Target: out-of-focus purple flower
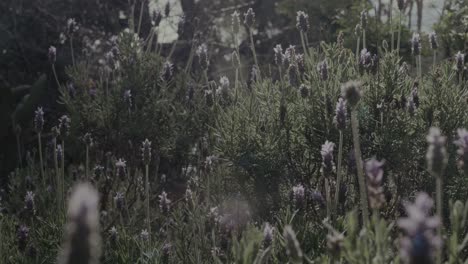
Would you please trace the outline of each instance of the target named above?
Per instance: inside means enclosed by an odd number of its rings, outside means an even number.
[[[126,173],[126,161],[124,159],[120,158],[115,164],[116,168],[116,173],[117,177],[121,178],[122,180],[125,177]]]
[[[441,177],[444,170],[446,166],[448,160],[446,148],[445,146],[446,142],[446,137],[442,135],[440,129],[435,127],[431,127],[428,135],[426,138],[429,145],[428,150],[426,156],[429,171],[435,174],[439,177]]]
[[[233,11],[235,12],[231,15],[232,23],[231,21],[232,25],[231,23],[232,29],[234,34],[238,34],[240,30],[240,15],[238,11]]]
[[[356,106],[360,100],[361,96],[362,96],[361,87],[361,83],[356,81],[350,81],[342,85],[341,90],[342,96],[352,108]]]
[[[302,98],[306,98],[308,97],[310,92],[310,88],[307,85],[303,84],[302,84],[299,89],[300,94]]]
[[[289,65],[288,72],[288,76],[289,84],[293,87],[297,87],[299,86],[299,82],[298,69],[296,64],[294,63],[293,63]]]
[[[360,38],[360,37],[362,33],[362,27],[359,22],[355,27],[354,32],[355,36],[359,38]]]
[[[167,262],[167,260],[172,252],[172,244],[168,242],[165,242],[163,245],[162,250],[162,254],[163,260],[164,258]]]
[[[144,140],[146,141],[143,141],[141,150],[142,154],[142,159],[144,164],[147,165],[150,163],[151,159],[151,141],[150,141],[147,139]]]
[[[67,23],[67,32],[68,36],[72,36],[73,34],[79,30],[79,26],[75,19],[73,18],[68,18]]]
[[[367,15],[367,11],[365,10],[363,10],[360,14],[360,24],[363,30],[366,30],[367,28],[368,19]]]
[[[118,191],[114,197],[114,199],[115,205],[118,211],[120,211],[124,210],[125,206],[125,198],[123,193],[119,192]]]
[[[367,184],[369,197],[369,204],[372,209],[380,209],[385,202],[385,197],[382,185],[383,175],[383,168],[384,162],[376,160],[374,157],[366,162],[365,167],[368,178]]]
[[[360,66],[364,68],[364,69],[368,69],[371,67],[372,63],[372,56],[370,52],[366,49],[365,48],[361,50],[360,59]]]
[[[71,124],[71,120],[67,115],[63,115],[63,116],[59,118],[59,126],[58,126],[60,130],[60,134],[63,140],[67,135],[68,136],[70,130]]]
[[[296,208],[302,208],[304,204],[305,200],[305,189],[303,185],[301,184],[294,186],[292,190],[292,196],[294,204]]]
[[[148,241],[149,239],[150,234],[149,233],[147,229],[143,229],[140,233],[140,235],[139,236],[142,241]]]
[[[346,128],[347,110],[346,102],[343,98],[339,98],[337,103],[336,106],[334,121],[334,123],[338,129],[342,131]]]
[[[330,177],[332,173],[333,173],[335,169],[335,165],[333,159],[333,152],[335,145],[334,143],[327,140],[322,146],[321,150],[322,162],[322,166],[321,170],[324,176],[326,177]]]
[[[298,69],[299,74],[301,77],[301,79],[304,75],[306,70],[305,65],[305,59],[304,54],[298,54],[296,57],[296,61]]]
[[[435,32],[431,32],[428,36],[429,42],[430,43],[430,47],[432,50],[436,50],[438,49],[438,45],[437,34]]]
[[[51,64],[55,64],[56,60],[56,47],[52,46],[50,46],[48,50],[48,57],[49,61]]]
[[[397,0],[397,5],[399,10],[402,11],[405,7],[406,3],[405,5],[405,0]]]
[[[405,206],[406,212],[408,216],[399,219],[397,223],[398,225],[404,233],[404,237],[400,241],[400,257],[407,263],[413,264],[426,263],[432,263],[438,248],[441,246],[441,238],[436,235],[436,230],[440,223],[440,219],[434,216],[430,217],[429,213],[433,205],[433,200],[425,193],[421,193],[417,195],[414,204],[408,203]]]
[[[158,194],[159,200],[159,206],[161,210],[164,214],[167,214],[169,212],[171,205],[171,201],[172,200],[168,199],[167,193],[164,191],[159,195]]]
[[[422,48],[421,43],[421,39],[419,34],[414,32],[411,40],[411,44],[412,54],[415,55],[420,55],[421,53]]]
[[[109,235],[111,243],[116,243],[116,242],[118,238],[118,231],[116,227],[114,225],[109,231]]]
[[[324,81],[328,80],[329,72],[329,70],[327,60],[324,60],[317,65],[317,69],[319,73],[321,80]]]
[[[460,168],[464,170],[465,175],[468,175],[468,131],[465,129],[459,129],[457,130],[458,138],[454,143],[458,148],[457,153],[459,156],[458,163]]]
[[[31,214],[35,214],[35,200],[34,202],[35,194],[31,191],[27,191],[24,201],[25,205],[25,209],[31,212],[33,213]]]
[[[94,143],[91,133],[87,132],[83,137],[83,142],[84,142],[86,146],[90,147],[94,145]]]
[[[173,64],[171,62],[167,61],[165,62],[164,62],[161,73],[161,79],[166,82],[167,82],[172,78],[173,74]]]
[[[456,67],[459,72],[463,71],[465,67],[464,68],[465,60],[465,54],[464,54],[459,51],[455,56]]]
[[[244,23],[248,28],[252,28],[255,22],[255,13],[252,8],[249,8],[245,14],[244,15]]]
[[[291,45],[285,50],[285,51],[283,55],[283,65],[286,67],[290,67],[288,66],[295,63],[296,55],[295,46]]]
[[[124,91],[123,99],[125,104],[130,108],[132,107],[132,95],[131,90],[128,89]]]
[[[281,44],[277,44],[273,50],[274,52],[274,60],[276,65],[280,66],[282,64],[283,58],[283,50]]]
[[[34,121],[34,126],[35,130],[37,133],[41,133],[43,129],[44,123],[44,115],[43,108],[39,106],[35,112]]]
[[[296,20],[296,26],[301,32],[306,33],[309,29],[309,15],[302,11],[298,11],[297,13]]]
[[[274,237],[274,227],[273,227],[268,223],[266,223],[263,232],[263,244],[264,248],[267,248],[272,245]]]
[[[17,228],[17,233],[18,247],[20,251],[24,251],[28,242],[29,238],[29,233],[30,229],[25,225],[20,225],[18,229]]]
[[[327,235],[327,247],[331,254],[335,256],[338,256],[340,252],[343,247],[344,239],[344,235],[335,231]]]
[[[206,44],[202,44],[197,48],[196,53],[196,55],[198,59],[198,65],[200,66],[201,70],[207,70],[209,66],[209,61],[208,52]]]

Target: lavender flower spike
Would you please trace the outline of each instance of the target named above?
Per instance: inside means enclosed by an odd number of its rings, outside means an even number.
[[[34,126],[35,130],[37,133],[41,133],[43,129],[44,123],[44,115],[43,108],[39,106],[35,112],[34,121]]]
[[[249,8],[247,12],[244,15],[244,23],[248,28],[252,28],[255,22],[255,13],[252,8]]]
[[[334,123],[339,130],[343,130],[346,128],[347,110],[346,106],[346,102],[343,98],[339,98],[337,103],[335,112]]]
[[[296,26],[301,32],[306,33],[309,29],[309,15],[302,11],[298,11],[297,13],[296,20]]]
[[[383,177],[383,171],[382,166],[383,168],[384,163],[383,161],[379,161],[374,158],[368,160],[365,165],[366,173],[368,177],[367,185],[368,185],[369,202],[371,209],[380,209],[385,202],[385,197],[383,191],[382,183]]]
[[[421,47],[421,39],[419,34],[418,33],[414,33],[411,40],[411,46],[412,54],[416,56],[421,54],[422,45]]]
[[[323,173],[325,177],[329,177],[334,171],[335,169],[335,165],[333,159],[333,152],[335,145],[333,142],[327,141],[322,145],[321,151],[322,159],[322,173]]]
[[[446,148],[445,146],[446,142],[446,137],[442,136],[441,132],[439,128],[431,127],[429,133],[427,137],[427,141],[429,145],[426,157],[427,158],[428,168],[431,172],[440,176],[444,170],[448,160]]]
[[[457,134],[458,132],[458,139],[454,143],[458,148],[457,153],[459,157],[458,163],[460,168],[464,170],[465,175],[468,175],[468,131],[465,129],[458,129]]]

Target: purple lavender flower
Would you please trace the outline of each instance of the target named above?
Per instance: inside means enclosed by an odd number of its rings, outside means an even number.
[[[93,140],[91,133],[87,132],[89,133],[87,133],[83,136],[83,140],[86,145],[86,146],[90,147],[93,146],[94,143]]]
[[[441,176],[444,170],[448,160],[446,148],[445,146],[446,142],[446,137],[442,135],[440,129],[435,127],[431,127],[429,133],[427,137],[427,141],[429,144],[428,150],[426,155],[428,166],[429,171],[435,174],[439,177]]]
[[[132,106],[132,95],[131,90],[127,89],[124,93],[123,98],[124,103],[128,106],[129,110]]]
[[[328,65],[327,60],[324,60],[317,65],[317,69],[319,73],[321,80],[324,81],[328,80]]]
[[[151,159],[151,141],[150,141],[147,139],[146,138],[144,142],[143,140],[141,151],[142,151],[142,159],[144,164],[147,165],[150,163]]]
[[[125,207],[125,198],[123,193],[119,192],[118,191],[114,197],[114,199],[115,205],[118,211],[123,211]]]
[[[414,32],[411,40],[411,44],[412,54],[415,55],[420,55],[421,53],[421,48],[422,50],[421,43],[421,39],[419,34]]]
[[[296,64],[295,63],[291,63],[293,64],[290,64],[288,70],[289,84],[293,87],[297,87],[299,86],[299,82],[298,69]]]
[[[368,11],[364,10],[360,13],[360,24],[363,30],[366,30],[367,28],[367,24],[368,20],[367,16],[367,12]]]
[[[41,133],[43,129],[44,123],[44,115],[43,108],[39,106],[35,112],[34,121],[34,126],[35,130],[37,133]]]
[[[346,128],[347,110],[346,106],[346,102],[343,98],[339,98],[337,103],[336,106],[334,121],[334,123],[338,129],[342,131]]]
[[[292,190],[292,196],[294,204],[296,208],[302,208],[304,204],[305,200],[305,189],[302,184],[300,184],[295,186],[294,186]]]
[[[331,254],[335,256],[338,256],[340,252],[343,247],[344,241],[344,235],[335,231],[330,234],[327,235],[327,247]]]
[[[361,85],[360,82],[354,81],[350,81],[342,85],[341,90],[342,96],[352,108],[356,106],[359,102],[362,95],[361,88],[360,90]]]
[[[220,86],[217,91],[217,93],[219,93],[223,99],[227,100],[229,96],[229,91],[230,83],[229,79],[225,76],[222,76],[220,79]]]
[[[199,46],[196,51],[196,55],[198,59],[198,64],[202,70],[207,70],[209,66],[209,60],[207,48],[206,44],[203,44]]]
[[[296,22],[296,26],[302,33],[306,33],[309,29],[309,15],[302,11],[298,11],[297,13]]]
[[[302,84],[299,89],[300,94],[302,98],[307,98],[309,95],[310,88],[307,85],[303,84]]]
[[[465,67],[464,68],[465,60],[465,54],[464,54],[459,51],[455,56],[456,67],[459,72],[463,71]]]
[[[69,37],[79,30],[79,26],[75,19],[73,18],[68,18],[67,23],[67,33]]]
[[[283,55],[283,65],[287,67],[290,65],[295,63],[296,55],[295,46],[291,45],[285,50],[285,52]]]
[[[149,239],[150,234],[149,233],[147,229],[143,229],[140,234],[139,236],[142,241],[148,241]]]
[[[67,115],[63,115],[63,116],[59,118],[59,126],[58,126],[60,130],[60,134],[62,138],[63,138],[69,135],[69,133],[71,125],[71,120]]]
[[[274,52],[274,60],[276,65],[280,66],[282,64],[283,58],[283,50],[281,44],[277,44],[273,50]]]
[[[111,243],[116,243],[116,242],[118,238],[118,231],[116,227],[114,226],[109,230],[109,234]]]
[[[433,216],[429,216],[429,212],[433,206],[433,200],[425,193],[419,193],[416,198],[414,204],[408,203],[405,206],[406,211],[408,216],[399,219],[397,223],[404,233],[404,237],[400,240],[400,257],[407,263],[413,264],[424,263],[434,263],[434,254],[441,245],[441,238],[436,235],[436,230],[440,223],[440,218]]]
[[[168,198],[167,194],[164,190],[161,194],[162,195],[158,195],[159,199],[159,206],[161,210],[164,214],[167,214],[169,212],[171,204],[171,200],[169,199]]]
[[[383,171],[382,166],[383,168],[384,163],[383,161],[379,161],[373,158],[368,160],[365,165],[366,173],[368,177],[367,185],[368,185],[369,202],[371,209],[380,209],[385,202],[385,198],[382,185],[383,175]]]
[[[397,5],[399,10],[401,11],[405,8],[406,2],[405,4],[405,0],[397,0]]]
[[[322,166],[321,170],[325,177],[329,177],[334,171],[335,169],[335,165],[333,159],[333,152],[335,145],[334,143],[327,140],[322,146],[321,150],[322,162]]]
[[[252,28],[255,22],[255,13],[252,8],[249,8],[247,12],[244,15],[244,23],[249,29]]]
[[[35,194],[31,191],[27,191],[24,201],[25,205],[25,209],[31,212],[33,213],[31,214],[35,214],[35,200],[34,202]]]
[[[231,26],[234,34],[238,34],[240,30],[240,15],[238,11],[234,11],[234,12],[231,16],[232,22]]]
[[[122,179],[125,177],[126,173],[126,161],[124,159],[120,158],[115,164],[117,172],[116,171],[117,177],[118,177]]]
[[[300,54],[296,56],[296,61],[298,69],[299,74],[301,77],[301,79],[304,75],[306,70],[305,65],[305,59],[304,54]]]
[[[52,46],[50,46],[48,50],[48,58],[51,64],[55,64],[56,60],[56,47]]]
[[[28,242],[29,238],[29,233],[30,229],[26,226],[21,224],[17,230],[17,231],[18,249],[19,247],[20,251],[24,251]]]
[[[173,74],[173,64],[171,62],[167,61],[165,62],[164,62],[161,73],[161,79],[166,82],[167,82],[172,78]]]
[[[459,156],[458,164],[459,162],[459,167],[464,170],[465,175],[468,175],[468,131],[465,129],[458,129],[457,131],[458,135],[458,139],[453,143],[458,147],[457,153]]]
[[[365,68],[363,69],[368,69],[371,67],[372,63],[372,56],[370,52],[366,49],[365,48],[361,50],[360,58],[359,62],[361,67]]]
[[[432,32],[428,35],[430,47],[432,50],[436,50],[438,49],[438,45],[437,34],[434,32]]]
[[[274,237],[274,227],[273,227],[268,223],[266,223],[263,232],[263,244],[264,248],[267,248],[272,245]]]
[[[165,242],[163,245],[162,250],[162,255],[163,258],[164,260],[165,258],[166,262],[169,257],[172,251],[172,244],[168,242]]]
[[[354,32],[355,36],[359,38],[361,36],[362,32],[362,28],[360,24],[358,23],[355,27]]]

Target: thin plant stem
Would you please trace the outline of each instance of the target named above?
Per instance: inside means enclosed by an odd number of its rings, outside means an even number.
[[[147,0],[142,0],[141,3],[140,10],[139,19],[137,31],[137,35],[141,34],[140,33],[142,21],[144,4],[146,1]]]
[[[401,31],[401,27],[402,13],[403,12],[399,11],[399,18],[398,29],[397,46],[397,52],[398,56],[400,52],[400,47]]]
[[[258,70],[260,70],[257,58],[255,47],[253,36],[252,30],[250,29],[249,28],[249,33],[251,45],[251,48],[254,58],[255,65],[257,66]]]
[[[359,64],[359,55],[360,41],[360,37],[357,38],[356,54],[356,62],[358,66]]]
[[[391,50],[393,53],[394,49],[394,35],[393,18],[393,14],[392,9],[393,11],[393,7],[391,4],[389,8],[390,10],[389,15],[389,19],[391,30]],[[394,3],[392,2],[391,2],[392,4]]]
[[[58,168],[57,146],[57,144],[56,137],[53,142],[54,144],[54,164],[56,180],[56,186],[57,204],[59,208],[62,208],[61,203],[61,194],[60,190],[61,186],[60,179],[60,172]]]
[[[331,209],[332,204],[331,199],[331,192],[330,185],[328,177],[328,175],[326,175],[325,178],[325,186],[326,198],[327,210],[326,208],[327,218],[330,219],[331,219],[331,215],[332,207]]]
[[[43,164],[42,146],[41,139],[41,133],[39,132],[37,136],[38,138],[38,143],[40,163],[40,172],[42,180],[43,185],[45,186],[45,176]]]
[[[146,214],[147,220],[146,218],[147,224],[147,228],[149,233],[150,232],[151,234],[151,229],[150,212],[150,208],[149,183],[149,166],[147,163],[145,166],[145,182],[146,200]]]
[[[55,67],[55,64],[52,64],[52,69],[55,79],[56,82],[59,89],[61,89],[61,86],[59,81],[58,78]]]
[[[363,29],[363,47],[365,50],[366,46],[366,31],[367,30]]]
[[[433,66],[434,70],[436,66],[436,62],[437,52],[438,51],[434,50],[433,55]]]
[[[237,35],[234,35],[234,40],[236,48],[237,55],[238,59],[238,63],[239,73],[241,83],[245,82],[244,81],[243,75],[242,72],[242,66],[240,54],[238,39]]]
[[[359,126],[357,114],[357,110],[354,108],[351,112],[351,121],[355,154],[356,165],[358,174],[358,178],[360,193],[360,199],[362,215],[363,222],[364,226],[368,226],[368,203],[366,186],[363,169],[362,158],[360,146],[359,133]]]
[[[420,53],[418,56],[419,72],[419,78],[422,83],[422,64],[421,60],[422,62],[421,57],[422,57]]]
[[[73,37],[70,37],[70,47],[71,51],[72,63],[73,67],[75,67],[75,59],[74,55],[73,42]]]
[[[89,181],[89,147],[90,146],[86,145],[86,162],[85,166],[86,166],[85,168],[86,180]]]
[[[342,169],[343,143],[343,132],[341,129],[339,132],[339,148],[338,155],[337,174],[337,182],[336,187],[335,194],[334,213],[336,214],[338,210],[338,206],[340,190],[340,187],[342,179],[342,172],[341,174]]]
[[[308,57],[308,52],[304,37],[304,33],[301,31],[300,30],[301,43],[302,43],[304,55],[306,56],[307,59]]]
[[[61,185],[60,194],[62,198],[62,200],[64,200],[65,178],[65,167],[64,163],[65,163],[64,159],[65,153],[65,144],[63,138],[62,140],[62,147],[61,164]]]
[[[437,229],[437,233],[440,238],[442,238],[443,218],[442,212],[443,194],[443,190],[442,175],[435,175],[436,177],[436,204],[436,208],[437,214],[441,222],[438,227]],[[437,263],[442,263],[442,249],[440,246],[437,251]]]

